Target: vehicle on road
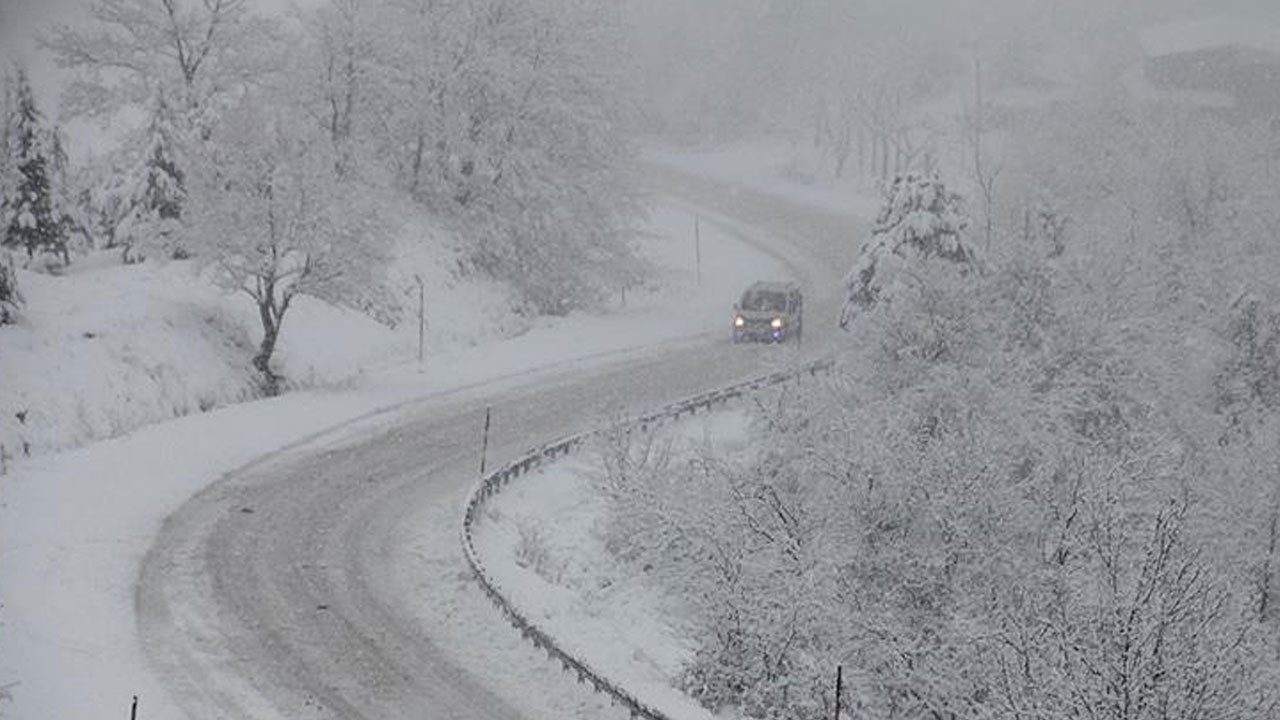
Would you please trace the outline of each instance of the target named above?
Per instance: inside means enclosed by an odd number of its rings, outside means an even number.
[[[803,297],[798,283],[789,281],[758,281],[749,286],[735,305],[732,332],[733,342],[758,341],[775,343],[791,340],[798,342],[802,339],[803,323]]]

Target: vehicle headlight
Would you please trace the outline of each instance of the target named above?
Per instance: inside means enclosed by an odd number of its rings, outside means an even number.
[[[740,316],[736,316],[733,322],[734,327],[740,328],[745,325],[745,321],[743,317],[739,315]]]
[[[773,329],[781,329],[783,326],[783,322],[782,318],[774,317],[770,324]]]

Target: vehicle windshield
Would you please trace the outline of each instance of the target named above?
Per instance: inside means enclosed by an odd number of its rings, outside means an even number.
[[[748,311],[781,312],[786,311],[786,294],[781,292],[755,290],[746,292],[743,296],[740,305],[742,309]]]

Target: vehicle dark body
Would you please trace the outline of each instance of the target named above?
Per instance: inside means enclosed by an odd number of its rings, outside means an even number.
[[[803,318],[803,298],[798,284],[793,282],[770,282],[760,281],[749,286],[738,303],[734,305],[733,338],[734,343],[749,341],[782,342],[791,339],[798,341],[802,338]]]

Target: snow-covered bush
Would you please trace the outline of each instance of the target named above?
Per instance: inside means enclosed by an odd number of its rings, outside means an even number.
[[[545,580],[554,583],[559,581],[560,570],[553,566],[551,551],[546,538],[539,525],[527,522],[521,522],[518,526],[519,540],[515,549],[515,561],[518,566],[530,569]]]

